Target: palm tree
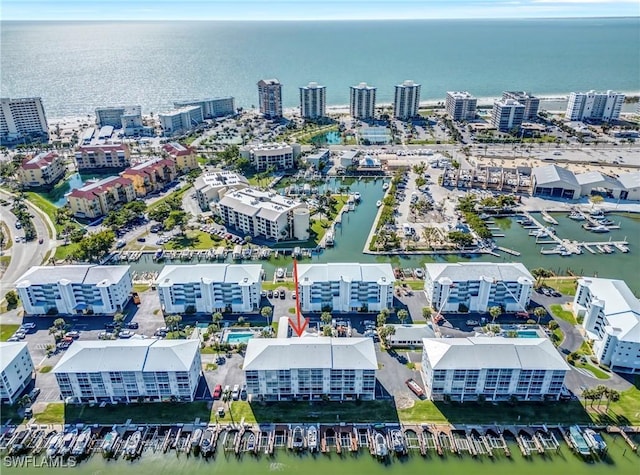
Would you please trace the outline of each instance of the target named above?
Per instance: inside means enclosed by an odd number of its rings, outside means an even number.
[[[492,323],[494,323],[496,318],[500,316],[502,313],[502,309],[498,306],[491,306],[489,310],[489,314],[491,315],[492,319]]]
[[[540,319],[546,316],[548,312],[547,311],[544,307],[537,307],[533,312],[534,314],[537,318],[537,324],[541,323],[540,322]]]
[[[220,322],[222,321],[223,317],[222,313],[218,312],[216,312],[212,314],[212,319],[213,323],[216,327],[218,330],[220,327]]]
[[[404,324],[404,323],[409,316],[409,312],[405,309],[402,309],[397,312],[397,316],[401,323]]]
[[[261,309],[261,316],[265,318],[267,321],[267,325],[271,325],[269,321],[273,313],[273,311],[272,307],[266,306]]]
[[[607,403],[606,410],[608,413],[610,403],[613,402],[617,402],[620,400],[620,396],[621,396],[620,392],[614,389],[609,388],[606,395],[607,397]]]
[[[329,312],[322,312],[320,319],[324,325],[328,325],[331,323],[332,319],[332,314]]]

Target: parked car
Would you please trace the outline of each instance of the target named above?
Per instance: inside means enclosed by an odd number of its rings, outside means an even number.
[[[29,323],[23,323],[20,328],[31,330],[36,328],[36,324],[31,322],[27,322]]]
[[[40,388],[36,387],[34,388],[33,388],[29,394],[29,397],[32,402],[35,400],[40,393],[41,392]]]
[[[240,399],[242,400],[246,400],[247,398],[247,392],[246,385],[243,385],[240,392]]]
[[[80,333],[79,332],[74,330],[75,331],[70,331],[66,333],[65,332],[65,337],[76,339],[80,337]]]
[[[225,416],[225,412],[223,407],[218,407],[217,412],[217,416],[219,417],[223,417]]]
[[[26,333],[21,331],[17,331],[12,335],[15,337],[19,339],[19,340],[23,340],[26,336]]]
[[[272,290],[269,290],[267,293],[267,297],[270,298],[272,298],[274,294]]]
[[[130,322],[127,324],[127,328],[130,329],[137,329],[139,328],[139,324],[136,322]]]
[[[240,388],[238,384],[234,385],[233,390],[231,395],[233,400],[238,400],[240,396]]]
[[[98,336],[99,339],[103,339],[105,340],[112,339],[113,335],[113,333],[104,331],[106,332],[101,332]]]
[[[118,337],[120,338],[127,339],[132,337],[135,333],[129,330],[123,330],[119,332]]]
[[[285,290],[281,289],[279,292],[279,295],[280,299],[285,299]]]
[[[216,399],[220,399],[220,398],[222,394],[222,386],[219,384],[217,384],[214,389],[213,394],[213,398]]]

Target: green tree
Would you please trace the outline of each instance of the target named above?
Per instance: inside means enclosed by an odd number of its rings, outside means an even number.
[[[422,310],[422,315],[426,320],[430,319],[433,312],[432,308],[430,307],[423,307]]]
[[[332,321],[333,318],[331,313],[329,312],[322,312],[320,318],[323,324],[325,325],[329,325]]]
[[[551,320],[548,324],[548,328],[553,331],[559,327],[559,325],[555,320]]]
[[[53,323],[53,327],[60,331],[63,331],[66,327],[66,321],[62,318],[56,318]]]
[[[5,298],[7,302],[7,305],[11,308],[13,308],[18,305],[19,297],[15,290],[10,290],[5,294]]]
[[[536,268],[532,270],[531,271],[532,276],[536,278],[536,286],[540,285],[541,280],[547,278],[551,277],[555,274],[553,272],[547,269],[541,268]]]
[[[545,317],[548,313],[546,309],[543,307],[537,307],[533,312],[534,314],[537,318],[537,324],[541,323],[540,322],[540,319]]]
[[[325,325],[322,327],[323,335],[328,337],[332,336],[333,330],[331,326],[332,325]]]
[[[402,309],[397,312],[397,317],[403,325],[409,316],[409,313],[406,309]]]
[[[456,244],[460,248],[470,247],[473,243],[474,239],[472,235],[459,231],[450,231],[448,234],[448,238],[452,243]]]
[[[168,217],[164,220],[163,225],[165,229],[170,230],[177,226],[178,226],[183,234],[189,219],[189,213],[182,211],[174,210],[169,213]]]
[[[620,399],[621,395],[619,391],[614,389],[609,388],[606,395],[607,399],[607,404],[606,409],[608,413],[609,407],[611,402],[618,402]]]
[[[72,259],[74,260],[86,262],[100,262],[108,253],[111,249],[115,241],[115,235],[113,231],[109,230],[106,230],[95,233],[86,234],[79,243],[78,247],[71,255]]]
[[[215,324],[216,329],[219,329],[220,327],[220,322],[222,321],[223,317],[222,313],[218,312],[214,312],[212,315],[212,319],[214,326]]]
[[[265,318],[267,322],[267,326],[268,325],[270,324],[270,320],[272,316],[273,312],[273,308],[269,306],[266,306],[261,308],[261,316]]]
[[[378,328],[379,327],[384,327],[388,318],[388,313],[387,313],[382,312],[378,313],[376,320]]]
[[[172,331],[179,331],[179,327],[181,322],[182,322],[182,316],[178,315],[170,315],[165,318],[165,323],[171,332]]]
[[[243,326],[246,320],[244,316],[239,316],[237,320],[238,324],[242,326],[242,324]]]
[[[491,315],[492,319],[492,323],[494,323],[496,318],[500,316],[502,313],[502,309],[498,306],[491,306],[489,310],[489,314]]]

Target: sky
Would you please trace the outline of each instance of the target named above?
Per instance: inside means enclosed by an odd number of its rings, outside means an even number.
[[[397,0],[166,0],[0,0],[0,19],[5,20],[326,20],[438,19],[521,18],[539,18],[640,16],[640,0]]]

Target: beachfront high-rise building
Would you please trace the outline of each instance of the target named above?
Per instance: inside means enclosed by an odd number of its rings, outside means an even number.
[[[278,119],[282,117],[282,84],[276,79],[265,79],[259,81],[257,84],[258,88],[259,110],[267,119]]]
[[[321,118],[326,116],[326,87],[315,82],[311,82],[306,86],[300,88],[300,111],[301,117],[312,120]]]
[[[446,111],[454,121],[462,121],[476,119],[477,99],[468,92],[465,91],[459,92],[448,91],[446,97]]]
[[[18,398],[24,390],[32,381],[34,373],[34,365],[26,342],[0,342],[0,402],[13,404]]]
[[[405,120],[414,117],[418,115],[420,97],[421,85],[411,80],[405,80],[403,83],[395,86],[394,107],[394,116],[396,119]]]
[[[153,135],[153,127],[144,125],[142,118],[141,105],[133,105],[131,106],[119,106],[99,107],[95,109],[96,117],[96,123],[99,128],[107,126],[111,126],[115,129],[122,129],[122,133],[127,136],[134,135],[142,135],[146,136]]]
[[[523,121],[524,116],[525,106],[512,99],[507,99],[494,102],[491,117],[491,123],[494,128],[501,132],[509,132],[515,129],[519,129]]]
[[[574,121],[591,120],[607,122],[618,120],[620,115],[621,109],[625,99],[625,95],[608,90],[604,93],[599,93],[592,90],[586,93],[579,93],[573,92],[570,94],[565,116],[568,119]]]
[[[539,98],[532,95],[531,93],[523,91],[504,91],[502,97],[503,100],[511,99],[516,101],[525,106],[523,119],[526,121],[532,121],[537,119],[540,102]]]
[[[44,140],[48,140],[49,133],[47,120],[42,101],[40,97],[34,97],[32,98],[0,98],[0,143],[8,143],[20,141],[29,141],[33,139]]]
[[[196,106],[201,107],[204,120],[205,119],[210,119],[236,114],[234,98],[230,96],[226,97],[216,98],[209,98],[198,100],[194,100],[174,101],[174,107],[181,108],[191,106]]]
[[[363,82],[355,86],[350,86],[350,115],[354,118],[364,120],[368,120],[374,118],[376,101],[376,87],[370,86]]]
[[[202,106],[188,106],[176,109],[166,112],[158,114],[158,117],[165,136],[170,136],[191,131],[204,121]]]

